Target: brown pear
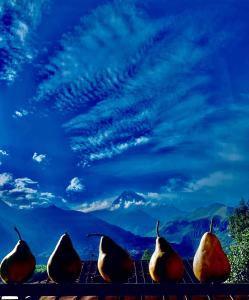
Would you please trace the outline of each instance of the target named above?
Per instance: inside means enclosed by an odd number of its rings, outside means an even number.
[[[159,236],[159,221],[157,222],[156,231],[157,234],[155,250],[151,257],[149,264],[149,272],[152,279],[156,282],[176,282],[180,281],[183,277],[184,273],[184,266],[183,262],[181,258],[172,247],[168,241],[164,238]]]
[[[49,278],[53,281],[57,283],[61,283],[74,282],[79,276],[81,272],[82,265],[81,260],[78,254],[74,248],[71,240],[69,235],[66,233],[62,235],[55,248],[48,261],[47,266],[47,271]]]
[[[226,281],[230,274],[231,269],[230,264],[228,258],[222,248],[222,246],[217,236],[213,232],[213,220],[211,220],[210,231],[205,233],[202,237],[198,248],[195,254],[193,262],[193,270],[196,277],[200,282],[205,283],[217,282],[217,283]]]
[[[99,247],[98,268],[100,274],[105,281],[110,282],[127,282],[128,278],[132,275],[132,272],[134,267],[133,262],[128,252],[121,247],[109,237],[105,235],[101,234],[89,234],[88,237],[93,236],[101,236]]]
[[[20,234],[16,226],[14,229],[17,233],[20,239],[13,250],[9,254],[5,256],[1,263],[0,270],[0,275],[2,279],[5,283],[23,283],[27,281],[32,275],[35,269],[36,261],[27,243],[22,239]]]

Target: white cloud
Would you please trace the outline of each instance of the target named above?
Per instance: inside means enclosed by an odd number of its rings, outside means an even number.
[[[105,209],[109,208],[111,204],[110,201],[106,200],[102,200],[104,201],[95,201],[91,203],[83,203],[80,207],[76,208],[78,210],[87,213],[87,212],[91,212],[93,211]]]
[[[71,192],[83,192],[81,191],[85,190],[85,185],[83,184],[81,179],[77,177],[73,177],[75,178],[72,178],[69,185],[67,186],[66,191]]]
[[[15,183],[16,187],[21,188],[22,188],[28,185],[36,185],[39,183],[35,181],[34,181],[31,179],[27,177],[22,177],[24,178],[19,178],[15,179]]]
[[[185,184],[185,181],[180,178],[177,177],[173,177],[169,179],[166,185],[161,188],[165,193],[173,193],[182,191]]]
[[[129,207],[134,205],[136,206],[140,206],[149,205],[143,201],[138,201],[132,200],[134,201],[125,201],[124,206],[125,209],[129,208]]]
[[[38,163],[42,163],[46,158],[46,154],[39,154],[35,152],[32,157],[32,159]]]
[[[222,159],[233,162],[239,161],[243,161],[245,158],[236,145],[232,144],[222,143],[220,143],[220,147],[221,149],[218,154]]]
[[[11,174],[9,173],[3,173],[1,174],[0,175],[0,187],[2,187],[6,184],[12,181],[13,178]]]
[[[138,192],[137,194],[147,199],[156,199],[156,200],[161,198],[161,195],[159,193],[155,192],[142,193],[140,192],[141,193]]]
[[[28,115],[28,111],[24,109],[20,109],[22,110],[16,110],[13,115],[13,118],[20,118],[24,117]]]
[[[56,197],[53,193],[49,192],[45,192],[41,191],[38,182],[35,181],[27,177],[19,178],[14,179],[12,174],[8,173],[2,173],[0,176],[0,198],[9,205],[16,208],[24,209],[28,209],[36,207],[44,206],[48,206],[54,204],[58,205],[62,207],[65,207],[66,200],[60,197]]]
[[[188,185],[184,190],[186,192],[193,192],[201,190],[207,188],[211,188],[216,187],[220,185],[225,183],[225,182],[233,180],[233,175],[231,174],[225,173],[221,171],[217,171],[207,176],[193,182],[190,182]]]
[[[0,149],[0,156],[8,156],[9,154],[4,150]]]
[[[5,150],[0,149],[0,157],[5,157],[9,155]],[[2,161],[0,159],[0,167],[2,165]]]

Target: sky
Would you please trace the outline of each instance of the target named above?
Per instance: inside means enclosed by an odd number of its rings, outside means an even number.
[[[247,15],[249,2],[240,0],[201,1],[137,0],[132,1],[28,0],[0,0],[0,198],[13,207],[24,209],[53,204],[74,209],[95,209],[105,207],[124,190],[134,190],[157,204],[168,202],[180,207],[188,208],[219,201],[232,206],[243,197],[248,198],[249,190],[249,119],[249,73],[249,21]]]

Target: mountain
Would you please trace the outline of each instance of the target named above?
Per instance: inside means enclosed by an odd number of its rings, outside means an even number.
[[[9,246],[14,244],[16,240],[16,234],[13,229],[15,225],[16,227],[15,220],[16,220],[18,215],[18,211],[15,209],[11,207],[4,202],[0,200],[0,254],[5,253],[9,251]]]
[[[114,210],[110,210],[108,209],[96,211],[91,214],[113,225],[118,224],[122,228],[131,232],[135,234],[144,236],[154,228],[157,220],[139,208],[134,207],[130,207],[125,209],[121,208]]]
[[[199,208],[190,213],[186,216],[177,220],[172,221],[164,224],[161,229],[161,234],[174,243],[181,244],[185,248],[192,249],[194,250],[186,255],[189,257],[193,256],[196,249],[199,243],[200,239],[204,232],[209,231],[210,221],[213,216],[214,220],[214,230],[215,234],[219,237],[224,247],[227,247],[230,243],[230,239],[228,233],[227,234],[228,220],[229,216],[231,215],[234,209],[223,204],[219,203],[215,203],[208,206]]]
[[[203,218],[208,218],[210,219],[211,217],[218,216],[222,218],[223,220],[228,218],[232,213],[234,211],[234,207],[230,207],[220,203],[213,203],[213,204],[203,207],[196,209],[185,218],[191,220]]]
[[[145,212],[151,215],[154,219],[159,220],[164,223],[167,222],[183,217],[187,213],[183,211],[182,211],[174,206],[174,205],[166,203],[160,203],[162,204],[153,205],[153,204],[145,206],[142,208],[144,212]]]
[[[17,237],[13,229],[15,225],[18,227],[24,240],[28,242],[39,263],[46,263],[48,258],[55,246],[59,238],[64,232],[68,232],[72,238],[74,244],[82,259],[88,259],[94,256],[96,258],[98,254],[98,248],[99,238],[86,238],[88,232],[99,232],[111,237],[121,245],[131,252],[135,258],[139,258],[145,249],[151,247],[154,243],[154,239],[137,236],[116,226],[112,225],[89,214],[83,213],[78,211],[62,209],[54,206],[36,208],[27,210],[16,210],[10,207],[8,208],[10,215],[5,215],[0,209],[0,254],[1,258],[14,247]]]
[[[115,199],[112,204],[111,209],[123,208],[127,208],[132,205],[142,205],[146,204],[146,199],[140,195],[132,191],[123,191],[120,196]]]
[[[91,214],[113,225],[118,224],[122,228],[126,230],[130,231],[134,234],[140,235],[144,235],[152,229],[157,221],[149,214],[142,209],[147,203],[146,199],[140,195],[132,191],[124,191],[114,200],[110,208],[101,210],[95,211]]]
[[[158,204],[153,203],[140,195],[132,191],[123,191],[113,202],[110,208],[96,211],[92,212],[91,214],[111,224],[118,224],[122,228],[136,234],[143,236],[155,236],[155,230],[154,232],[155,225],[158,219],[164,222],[172,220],[184,214],[172,205],[158,203]]]
[[[17,240],[17,236],[13,229],[16,225],[19,229],[22,236],[29,244],[37,259],[37,263],[46,263],[59,238],[64,232],[68,232],[71,236],[74,244],[82,259],[97,258],[99,238],[87,238],[86,233],[97,232],[102,233],[110,236],[129,251],[131,252],[134,258],[140,258],[145,249],[153,249],[155,240],[155,228],[156,219],[141,209],[139,205],[131,206],[125,209],[107,210],[98,212],[99,214],[104,213],[106,218],[109,214],[111,220],[116,223],[111,224],[99,218],[94,213],[85,213],[77,211],[64,209],[54,206],[36,208],[28,210],[18,210],[7,205],[0,201],[0,259],[13,248]],[[210,218],[214,216],[214,231],[218,235],[222,242],[223,246],[227,246],[230,242],[227,232],[228,218],[234,209],[219,203],[216,203],[211,205],[197,209],[192,212],[173,220],[167,222],[162,219],[160,232],[173,246],[183,257],[192,257],[196,249],[202,234],[209,229]],[[126,230],[123,228],[129,228],[135,231],[147,230],[153,238],[149,237],[142,237]],[[122,225],[123,229],[114,224]],[[164,214],[169,213],[165,209]],[[145,205],[146,208],[150,206]]]

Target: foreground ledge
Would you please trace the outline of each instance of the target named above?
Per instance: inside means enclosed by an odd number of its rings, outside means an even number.
[[[121,284],[95,283],[81,284],[83,283],[65,284],[48,284],[40,283],[36,284],[31,283],[27,284],[0,284],[0,295],[9,296],[15,295],[22,296],[28,295],[31,296],[69,296],[76,295],[87,296],[91,295],[102,296],[126,296],[135,295],[133,296],[154,295],[160,296],[165,295],[175,295],[179,296],[188,295],[249,295],[249,284],[204,284],[190,283],[168,284],[131,283]]]

